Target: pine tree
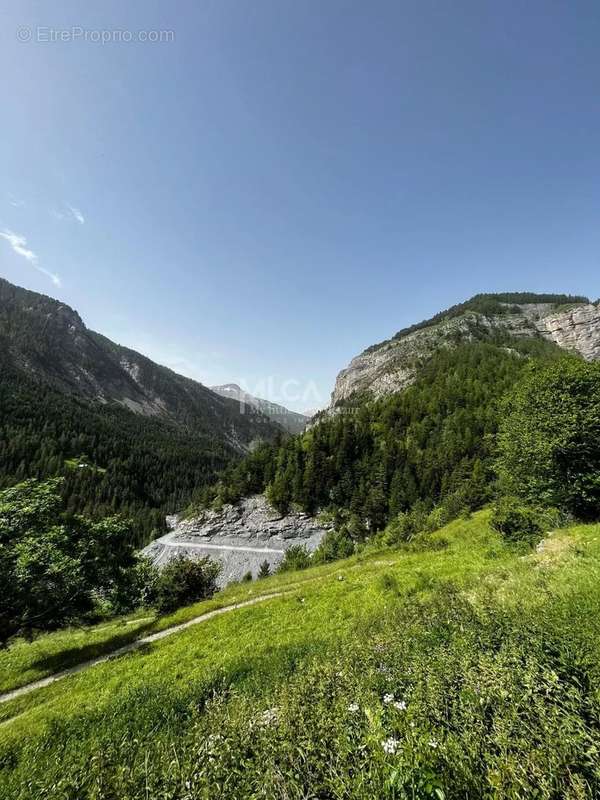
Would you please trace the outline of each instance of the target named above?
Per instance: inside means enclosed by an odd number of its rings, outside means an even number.
[[[269,561],[265,560],[261,563],[257,577],[261,579],[265,578],[269,576],[271,571]]]

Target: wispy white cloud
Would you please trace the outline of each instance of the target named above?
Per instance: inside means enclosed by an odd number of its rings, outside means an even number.
[[[21,200],[17,198],[13,195],[9,193],[8,196],[8,201],[10,205],[16,208],[21,208],[25,206],[25,201]]]
[[[36,254],[32,250],[28,249],[26,238],[9,230],[5,229],[0,234],[1,237],[8,241],[15,253],[23,257],[34,265],[37,265],[38,259]]]
[[[68,208],[72,216],[78,223],[83,224],[85,223],[85,219],[82,213],[78,208],[68,205]]]
[[[77,208],[66,203],[64,209],[52,209],[51,214],[58,220],[66,220],[75,221],[82,225],[86,222],[83,213]]]
[[[27,241],[25,237],[19,234],[13,232],[7,229],[0,231],[0,237],[4,239],[8,242],[15,253],[25,259],[38,271],[50,279],[55,286],[60,287],[61,281],[59,276],[47,270],[40,265],[37,254],[30,249],[27,245]]]

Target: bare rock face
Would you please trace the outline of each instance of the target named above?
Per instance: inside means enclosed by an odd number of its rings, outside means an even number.
[[[328,411],[335,411],[335,407],[353,395],[367,392],[375,398],[401,391],[414,381],[420,364],[440,347],[453,347],[457,341],[467,341],[474,336],[474,328],[496,329],[517,337],[541,337],[552,340],[561,347],[577,352],[588,360],[600,359],[600,305],[582,305],[561,313],[553,313],[554,305],[546,303],[519,304],[518,312],[489,316],[470,311],[458,316],[384,342],[363,352],[352,360],[349,365],[338,374]]]
[[[294,545],[304,546],[309,552],[314,552],[329,528],[307,514],[300,512],[292,512],[283,516],[272,509],[262,495],[243,499],[238,505],[225,505],[221,511],[206,510],[201,516],[192,519],[166,518],[172,530],[146,547],[143,552],[150,557],[155,565],[160,567],[177,555],[200,558],[207,556],[220,563],[222,569],[218,581],[220,587],[240,579],[249,571],[255,578],[262,563],[267,560],[272,572],[284,557],[286,549]]]
[[[567,312],[554,316],[548,316],[543,320],[547,335],[561,347],[577,352],[587,360],[592,361],[600,359],[600,305],[589,304],[577,307]]]

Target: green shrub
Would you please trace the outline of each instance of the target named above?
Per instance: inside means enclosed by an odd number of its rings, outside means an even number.
[[[196,560],[189,559],[182,555],[173,559],[161,570],[156,585],[155,605],[159,613],[168,613],[180,607],[212,596],[216,590],[216,581],[221,569],[218,563],[211,561],[208,557]]]
[[[300,545],[294,545],[286,550],[284,558],[280,563],[277,571],[282,572],[305,569],[311,565],[311,557],[306,548]]]
[[[354,541],[346,529],[338,531],[330,531],[326,534],[313,556],[312,563],[317,564],[324,563],[348,557],[354,553],[355,547]]]
[[[265,559],[261,564],[259,569],[258,576],[257,574],[258,579],[263,579],[269,576],[271,572],[269,562]]]
[[[506,539],[513,542],[522,541],[533,542],[540,539],[543,531],[540,509],[525,505],[515,497],[503,497],[494,506],[491,519],[491,525]]]
[[[561,507],[579,517],[591,519],[600,516],[600,364],[586,362],[570,357],[565,357],[543,368],[531,368],[509,397],[498,437],[499,451],[498,468],[504,487],[533,505]]]

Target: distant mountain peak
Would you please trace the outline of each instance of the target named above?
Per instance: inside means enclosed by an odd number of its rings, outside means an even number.
[[[308,421],[308,416],[290,410],[283,406],[267,399],[256,397],[245,391],[237,383],[229,383],[210,387],[212,391],[224,397],[234,399],[238,402],[253,407],[293,434],[302,433]]]
[[[229,392],[237,395],[242,393],[242,389],[238,384],[234,383],[228,383],[222,385],[210,387],[212,391],[219,393],[224,392],[222,393]]]

